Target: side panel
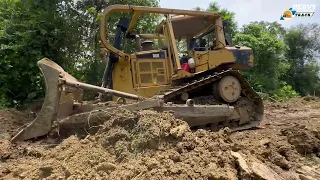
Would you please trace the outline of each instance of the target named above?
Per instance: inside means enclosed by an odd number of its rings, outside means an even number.
[[[137,58],[135,63],[136,67],[136,71],[137,77],[136,86],[141,87],[160,86],[169,84],[168,63],[167,56],[165,51],[161,51],[159,52],[148,52],[141,54],[137,54],[136,57]]]
[[[168,69],[167,57],[165,51],[162,51],[161,53],[157,52],[143,53],[139,53],[131,56],[131,61],[125,61],[121,60],[115,65],[113,73],[113,86],[114,90],[130,93],[146,97],[151,97],[157,94],[166,89],[170,88],[169,74]],[[114,96],[115,101],[118,97]]]
[[[222,64],[227,63],[234,63],[235,61],[235,57],[234,59],[233,53],[225,49],[220,49],[222,50],[210,51],[209,52],[209,68],[212,69]]]
[[[136,66],[137,64],[138,83],[137,81],[138,86],[143,87],[155,86],[159,85],[163,85],[168,84],[168,79],[166,75],[166,70],[164,60],[155,60],[145,59],[143,60],[138,60]]]
[[[209,59],[209,55],[208,51],[195,51],[195,58],[194,58],[196,65],[196,69],[195,73],[200,72],[208,70],[209,65],[208,63]]]
[[[234,59],[233,53],[225,49],[220,49],[222,50],[208,51],[195,51],[194,56],[194,57],[196,64],[196,73],[197,73],[211,69],[213,69],[222,64],[227,63],[234,63],[235,61],[235,57]]]
[[[215,68],[222,65],[227,68],[231,68],[235,70],[247,70],[253,67],[253,53],[251,49],[249,48],[243,47],[239,48],[231,47],[226,47],[226,48],[218,50],[210,51],[195,51],[194,56],[195,61],[197,65],[196,66],[196,73],[204,71]]]

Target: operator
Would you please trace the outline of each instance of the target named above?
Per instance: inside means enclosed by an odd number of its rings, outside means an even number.
[[[189,43],[190,50],[192,50],[192,49],[196,51],[204,51],[206,50],[206,46],[207,44],[206,39],[202,39],[201,37],[200,42],[200,46],[197,44],[199,43],[197,43],[195,38],[192,38]]]
[[[185,71],[190,72],[190,67],[188,63],[188,61],[189,57],[185,55],[183,55],[180,60],[181,69]]]
[[[189,43],[189,46],[191,50],[194,49],[196,51],[200,50],[199,49],[199,45],[197,43],[195,38],[192,38]]]

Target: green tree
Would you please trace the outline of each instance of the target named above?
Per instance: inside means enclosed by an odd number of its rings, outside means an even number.
[[[286,74],[282,75],[282,79],[292,86],[297,91],[302,95],[313,94],[314,91],[319,92],[319,67],[318,60],[319,62],[320,42],[319,34],[320,30],[320,24],[310,24],[308,25],[299,25],[288,30],[284,37],[284,41],[287,47],[285,55],[287,63],[291,65]]]
[[[286,32],[285,28],[280,24],[277,22],[272,22],[260,21],[256,21],[251,23],[256,24],[263,26],[262,27],[264,31],[266,31],[271,34],[281,39],[282,39]]]
[[[235,13],[230,11],[225,8],[221,8],[219,4],[215,1],[214,1],[210,3],[206,11],[220,13],[222,15],[223,19],[224,20],[228,20],[229,24],[230,32],[231,37],[232,37],[236,34],[238,25],[235,19]]]
[[[78,31],[77,27],[71,22],[66,20],[65,16],[68,5],[61,5],[62,1],[57,0],[47,1],[38,1],[26,0],[22,1],[10,0],[6,1],[2,0],[0,7],[0,16],[1,20],[0,29],[1,34],[0,39],[1,48],[0,49],[0,66],[6,68],[1,68],[0,73],[1,84],[0,91],[2,101],[11,106],[19,104],[26,99],[43,94],[43,85],[36,62],[45,56],[52,59],[67,69],[73,67],[73,63],[72,59],[76,56],[78,48],[76,32]]]
[[[18,0],[0,0],[0,66],[5,68],[0,68],[0,104],[3,106],[16,106],[38,97],[43,97],[44,93],[44,84],[38,68],[36,62],[42,58],[46,57],[56,62],[73,75],[82,81],[100,85],[104,66],[103,62],[100,61],[99,54],[100,49],[98,32],[100,14],[104,8],[112,4],[131,4],[151,6],[157,6],[157,0],[114,0],[106,1],[102,0],[96,1],[68,1],[62,0],[38,1],[26,0],[22,1]],[[144,30],[151,31],[152,25],[156,23],[157,17],[144,15],[137,25],[136,31]],[[110,20],[111,24],[115,24],[121,14],[115,14]],[[109,27],[111,31],[115,30]]]
[[[260,90],[268,93],[272,93],[277,90],[280,86],[279,78],[285,71],[288,65],[284,63],[284,58],[285,44],[277,37],[277,33],[275,33],[267,28],[265,28],[269,26],[263,26],[262,23],[254,22],[247,25],[244,25],[240,33],[236,34],[235,39],[235,43],[240,45],[244,45],[253,49],[254,55],[254,65],[253,69],[249,71],[244,73],[253,87],[257,90]]]

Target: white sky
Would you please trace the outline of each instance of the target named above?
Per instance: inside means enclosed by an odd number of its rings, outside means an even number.
[[[277,21],[285,27],[290,27],[291,25],[295,25],[301,23],[305,24],[310,23],[316,22],[320,23],[320,0],[216,0],[221,8],[225,8],[233,12],[236,14],[235,18],[239,26],[246,24],[252,21],[271,21],[269,22]],[[280,21],[280,17],[284,10],[290,8],[294,4],[316,4],[316,8],[314,16],[311,18],[303,18],[298,19],[284,20]],[[205,9],[208,7],[209,3],[214,0],[159,0],[162,8],[184,9],[186,10],[198,7]]]

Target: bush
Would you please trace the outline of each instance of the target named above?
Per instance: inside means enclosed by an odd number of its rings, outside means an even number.
[[[295,98],[300,96],[293,88],[292,86],[287,84],[288,83],[282,83],[282,87],[280,89],[276,90],[274,94],[271,97],[276,100],[281,101],[287,100],[291,98]]]

